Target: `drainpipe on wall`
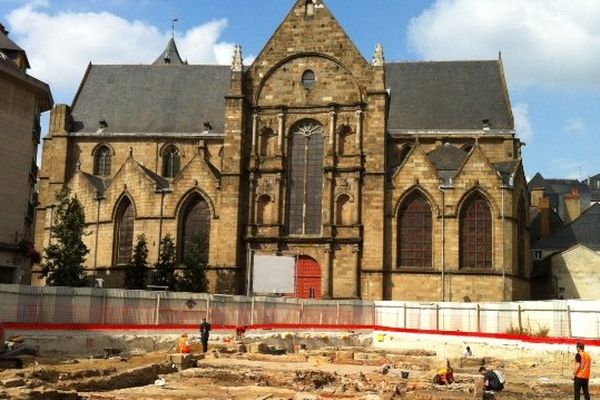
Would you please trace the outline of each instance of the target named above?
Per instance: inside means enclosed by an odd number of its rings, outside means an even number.
[[[100,203],[105,197],[98,193],[95,199],[97,202],[97,211],[95,239],[94,252],[93,276],[94,285],[95,283],[96,285],[97,264],[98,252],[99,230]]]
[[[156,193],[160,193],[161,195],[160,213],[159,220],[159,232],[158,245],[157,260],[159,259],[161,247],[162,235],[164,204],[164,198],[167,193],[171,193],[173,189],[167,188],[161,188],[156,190]]]
[[[502,244],[501,248],[502,252],[502,286],[503,284],[502,293],[502,300],[506,302],[506,268],[505,245],[505,224],[504,201],[504,191],[505,187],[503,184],[500,188],[501,192],[501,218],[502,240]]]
[[[442,230],[441,228],[442,237],[441,244],[442,242],[441,267],[441,274],[442,286],[441,301],[444,302],[445,300],[445,194],[444,190],[445,186],[441,185],[443,186],[438,186],[442,196],[442,210],[441,214],[442,220]]]
[[[252,290],[251,291],[252,282],[251,277],[252,277],[253,255],[253,251],[251,247],[250,243],[247,243],[247,273],[246,292],[246,296],[251,296]]]

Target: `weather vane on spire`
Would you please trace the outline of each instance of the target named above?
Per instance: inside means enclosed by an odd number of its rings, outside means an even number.
[[[178,18],[174,18],[173,20],[172,18],[172,38],[174,38],[175,32],[175,26],[178,21]]]

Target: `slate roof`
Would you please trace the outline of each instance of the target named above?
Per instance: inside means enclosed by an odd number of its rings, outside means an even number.
[[[545,180],[542,175],[541,175],[538,171],[528,183],[528,187],[529,191],[530,191],[536,188],[540,188],[545,187]]]
[[[482,120],[489,120],[491,129],[515,129],[505,89],[499,61],[457,61],[455,62],[419,62],[389,63],[385,65],[386,88],[390,89],[391,98],[388,114],[388,130],[421,129],[441,129],[445,130],[462,129],[483,129]]]
[[[99,195],[103,195],[106,189],[110,184],[110,180],[105,180],[101,178],[91,174],[81,171],[80,170],[81,173],[96,190]]]
[[[518,163],[518,160],[511,160],[509,161],[505,161],[501,162],[493,163],[493,165],[500,174],[502,178],[504,184],[509,185],[511,180],[510,177],[515,173],[515,169]]]
[[[545,179],[538,171],[528,183],[528,188],[530,191],[535,188],[543,187],[548,194],[567,194],[572,193],[575,188],[580,194],[589,193],[590,189],[585,183],[575,179]]]
[[[463,163],[468,153],[461,149],[447,143],[438,147],[427,154],[431,162],[436,168],[438,171],[443,170],[451,170],[455,171],[459,169]]]
[[[154,61],[153,65],[177,65],[188,64],[183,62],[178,51],[177,47],[173,38],[171,38],[162,54]]]
[[[147,168],[140,164],[136,162],[138,165],[146,175],[154,181],[156,185],[156,189],[165,189],[169,187],[169,181],[163,177],[159,175]]]
[[[230,66],[204,65],[90,65],[72,106],[73,132],[95,133],[99,130],[99,120],[105,120],[108,126],[103,130],[103,134],[114,133],[201,133],[204,129],[203,123],[207,121],[211,123],[214,133],[224,133],[225,96],[228,90],[230,78]]]
[[[171,38],[165,50],[153,65],[90,65],[73,104],[72,111],[74,132],[93,133],[98,131],[99,121],[105,120],[109,126],[102,133],[189,133],[202,132],[204,122],[209,120],[215,133],[224,133],[224,98],[228,89],[230,77],[230,66],[202,65],[187,65],[181,60],[175,42]],[[483,120],[489,120],[491,129],[512,130],[514,126],[499,61],[461,61],[457,62],[418,62],[385,64],[386,87],[390,89],[391,98],[388,113],[388,127],[390,131],[412,129],[455,130],[472,129],[483,130]],[[165,57],[172,61],[166,65]]]
[[[4,33],[0,30],[0,49],[3,50],[8,50],[24,52],[25,51],[14,42]]]
[[[581,244],[591,249],[596,251],[600,250],[600,204],[594,204],[582,213],[579,218],[561,228],[553,234],[535,244],[534,249],[544,249],[563,250],[577,244]]]
[[[541,212],[540,208],[536,207],[530,207],[529,220],[529,228],[531,244],[534,245],[540,240],[542,235],[541,226]],[[550,235],[555,232],[563,226],[564,226],[564,222],[556,212],[553,208],[549,208],[550,216]]]
[[[11,58],[13,58],[12,53],[21,53],[25,57],[26,65],[29,69],[30,66],[26,54],[26,52],[8,37],[8,32],[4,30],[4,28],[0,23],[0,49]]]

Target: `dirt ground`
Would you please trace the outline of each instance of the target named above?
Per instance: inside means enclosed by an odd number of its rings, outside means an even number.
[[[500,369],[507,375],[506,390],[496,395],[496,399],[563,399],[572,397],[571,362],[564,354],[551,354],[546,357],[530,357],[525,353],[517,359],[483,357],[466,359],[456,358],[448,360],[454,369],[457,382],[450,386],[434,386],[431,381],[435,371],[446,364],[435,351],[414,349],[386,351],[368,347],[332,347],[283,353],[262,343],[247,344],[240,349],[240,343],[214,344],[206,357],[198,355],[197,366],[178,371],[177,366],[167,359],[167,352],[155,352],[104,359],[89,358],[71,359],[62,355],[42,354],[42,358],[25,358],[26,367],[21,370],[0,371],[0,399],[88,399],[92,400],[175,399],[295,400],[342,399],[372,400],[381,399],[455,399],[466,400],[482,398],[481,390],[474,391],[481,381],[478,369],[482,364]],[[591,387],[592,399],[600,396],[600,385],[592,381]],[[402,378],[402,372],[409,373],[407,378]]]

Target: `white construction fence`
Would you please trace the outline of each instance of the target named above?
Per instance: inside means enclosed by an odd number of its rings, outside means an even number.
[[[399,328],[410,330],[503,334],[508,333],[565,338],[577,337],[600,340],[600,301],[564,300],[493,303],[428,303],[393,301],[325,300],[319,301],[277,297],[248,297],[169,292],[138,291],[92,288],[45,287],[0,284],[0,322],[28,324],[51,324],[79,326],[155,326],[161,329],[171,326],[196,325],[205,317],[216,327],[232,327],[244,325],[290,328],[330,328],[334,326],[350,329],[372,329],[376,327]]]

